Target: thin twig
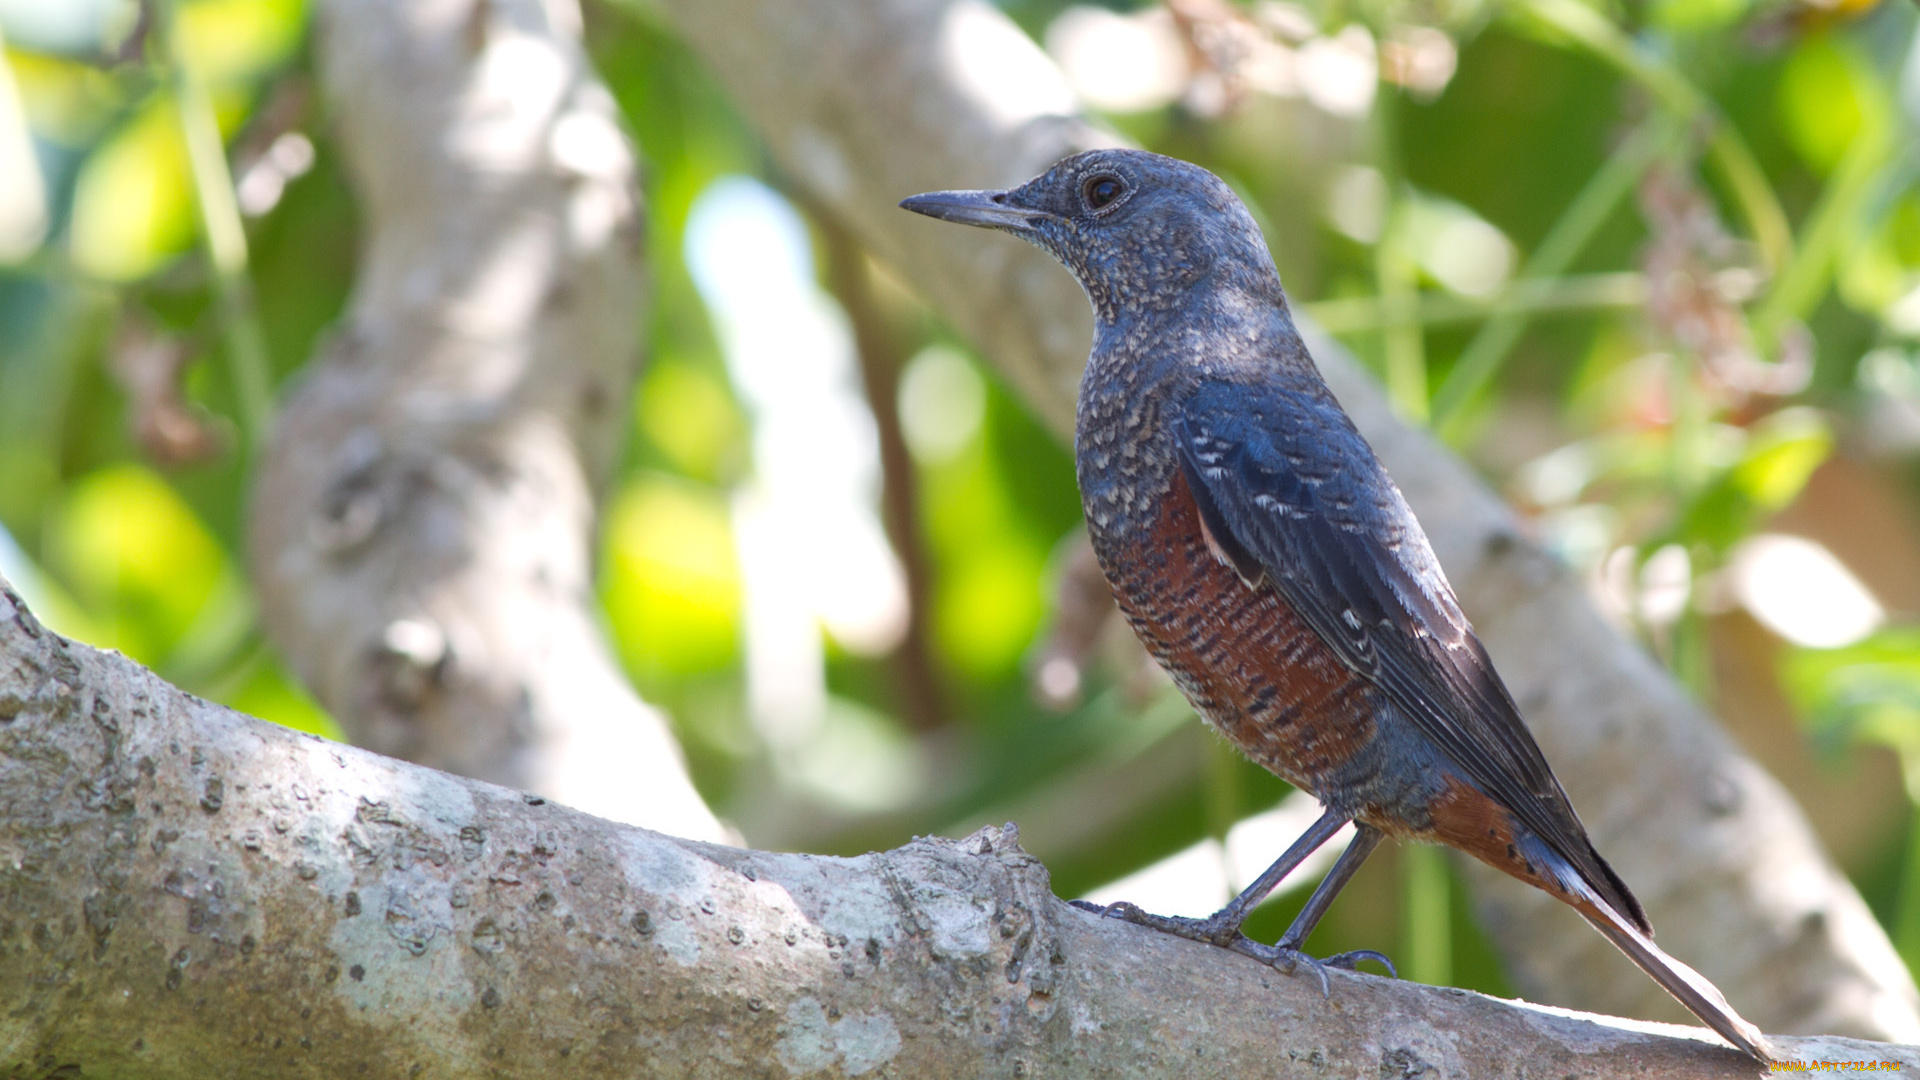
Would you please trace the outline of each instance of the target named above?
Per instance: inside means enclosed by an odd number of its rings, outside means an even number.
[[[1383,303],[1399,311],[1418,301],[1418,272],[1407,249],[1406,234],[1411,206],[1399,165],[1397,88],[1383,86],[1375,106],[1377,151],[1376,158],[1385,181],[1388,202],[1382,232],[1374,252],[1376,286]],[[1386,386],[1391,400],[1403,417],[1416,424],[1425,424],[1429,415],[1429,393],[1423,327],[1411,320],[1395,320],[1381,324]]]
[[[1804,221],[1797,255],[1782,267],[1751,320],[1758,350],[1764,355],[1771,354],[1790,324],[1807,316],[1825,294],[1835,268],[1845,233],[1875,190],[1893,158],[1894,143],[1889,137],[1891,125],[1886,118],[1869,115],[1823,187],[1820,197]]]
[[[815,207],[813,217],[824,235],[830,287],[846,311],[852,328],[865,392],[878,434],[882,480],[882,519],[906,580],[909,610],[905,632],[891,659],[900,686],[904,716],[913,729],[926,732],[945,726],[947,715],[937,671],[932,659],[929,613],[933,585],[919,520],[916,474],[904,437],[897,407],[900,373],[906,360],[875,296],[864,249],[831,216]]]
[[[1430,326],[1477,321],[1515,312],[1542,314],[1640,306],[1649,295],[1644,275],[1634,272],[1612,272],[1519,282],[1485,299],[1433,293],[1422,294],[1403,304],[1390,304],[1375,296],[1326,300],[1300,305],[1301,309],[1329,333],[1344,334],[1372,332],[1386,325],[1408,323]]]
[[[251,452],[263,447],[271,432],[273,407],[267,347],[254,305],[249,277],[247,244],[219,126],[207,89],[183,51],[173,4],[159,4],[169,66],[186,143],[203,238],[212,268],[226,350],[242,427]]]
[[[1576,0],[1524,0],[1520,8],[1563,34],[1650,91],[1661,106],[1688,120],[1705,120],[1711,124],[1708,153],[1747,220],[1769,268],[1777,271],[1793,259],[1793,240],[1787,217],[1746,143],[1708,97],[1675,66],[1643,48],[1606,16]]]
[[[1512,291],[1517,297],[1545,296],[1611,213],[1632,190],[1647,167],[1674,146],[1685,127],[1677,118],[1662,114],[1641,127],[1612,154],[1560,216],[1522,270],[1519,282]],[[1518,303],[1490,317],[1472,339],[1434,397],[1433,424],[1444,437],[1455,438],[1464,407],[1490,382],[1538,309]]]

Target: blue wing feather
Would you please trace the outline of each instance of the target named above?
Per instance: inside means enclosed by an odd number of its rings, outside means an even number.
[[[1190,395],[1174,425],[1179,457],[1210,530],[1248,582],[1275,589],[1347,666],[1374,684],[1472,781],[1572,864],[1609,901],[1644,929],[1645,919],[1637,902],[1597,853],[1456,600],[1417,520],[1363,438],[1323,385],[1315,383],[1244,385],[1210,380]]]

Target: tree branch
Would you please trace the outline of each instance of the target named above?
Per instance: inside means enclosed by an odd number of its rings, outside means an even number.
[[[1308,328],[1313,350],[1335,391],[1385,461],[1424,524],[1462,600],[1602,850],[1640,896],[1668,948],[1716,981],[1743,1012],[1766,1028],[1920,1040],[1920,998],[1910,977],[1849,881],[1826,859],[1806,822],[1779,784],[1744,755],[1645,652],[1607,627],[1571,574],[1527,538],[1523,525],[1459,458],[1393,417],[1378,387],[1341,346]],[[980,0],[658,0],[765,136],[781,163],[870,248],[893,262],[1063,436],[1071,430],[1074,390],[1089,342],[1087,303],[1050,257],[1027,246],[925,221],[893,208],[900,197],[932,189],[1000,186],[1025,180],[1061,155],[1114,139],[1090,128],[1051,62],[1011,23]],[[1584,1007],[1659,1016],[1683,1015],[1663,993],[1548,897],[1476,866],[1477,890],[1510,970],[1527,993]]]
[[[542,792],[590,810],[693,837],[719,839],[723,831],[691,785],[663,716],[640,700],[617,667],[598,626],[592,587],[594,504],[619,443],[638,354],[641,247],[632,150],[580,49],[574,0],[504,0],[488,4],[332,0],[319,11],[318,51],[339,147],[357,184],[365,232],[351,308],[289,400],[258,480],[251,518],[252,568],[268,633],[357,744],[454,771]]]
[[[549,1076],[916,1076],[1199,1077],[1367,1075],[1669,1077],[1760,1075],[1759,1066],[1697,1032],[1560,1014],[1461,992],[1332,971],[1326,997],[1311,974],[1285,975],[1241,956],[1074,910],[1051,896],[1045,871],[1005,829],[849,859],[744,851],[621,826],[535,798],[257,722],[178,691],[127,659],[49,633],[0,580],[0,1075],[9,1076]],[[1827,1039],[1783,1039],[1792,1059],[1896,1061],[1920,1069],[1920,1049]]]
[[[848,316],[861,373],[862,388],[875,423],[881,476],[881,517],[904,577],[907,603],[906,627],[890,659],[898,686],[902,716],[917,731],[933,731],[946,726],[948,714],[933,653],[932,627],[932,571],[921,524],[918,481],[899,415],[898,400],[901,372],[909,358],[900,349],[875,293],[866,253],[836,220],[816,213],[825,252],[828,285]]]

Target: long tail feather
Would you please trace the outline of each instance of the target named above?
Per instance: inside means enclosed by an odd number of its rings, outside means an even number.
[[[1736,1013],[1716,987],[1693,969],[1669,956],[1648,937],[1605,903],[1594,901],[1573,901],[1572,906],[1634,962],[1702,1021],[1735,1046],[1764,1063],[1779,1061],[1777,1053],[1763,1033]]]

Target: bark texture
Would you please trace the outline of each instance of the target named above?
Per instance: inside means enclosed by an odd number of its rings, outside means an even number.
[[[317,44],[338,143],[362,200],[362,255],[349,311],[287,402],[259,476],[251,518],[251,556],[265,624],[274,642],[357,743],[395,756],[561,798],[583,809],[690,837],[720,839],[722,830],[692,787],[663,717],[639,699],[616,665],[598,626],[592,588],[594,504],[618,445],[638,356],[641,244],[633,155],[610,96],[594,78],[579,47],[575,0],[331,0],[319,9]]]
[[[1379,388],[1335,341],[1309,332],[1322,369],[1417,511],[1463,602],[1602,851],[1641,898],[1666,947],[1716,981],[1747,1016],[1769,1030],[1834,1032],[1911,1041],[1920,1038],[1920,1001],[1911,978],[1850,883],[1829,861],[1782,787],[1744,755],[1660,667],[1604,623],[1573,576],[1526,537],[1522,524],[1458,457],[1393,417]],[[764,134],[783,165],[868,245],[899,268],[1064,437],[1072,428],[1074,390],[1090,338],[1087,301],[1047,255],[1018,242],[925,220],[894,209],[899,198],[925,190],[998,186],[1023,181],[1066,153],[1115,140],[1088,125],[1050,60],[984,0],[658,0]],[[1489,925],[1520,986],[1542,999],[1602,1011],[1662,1017],[1684,1015],[1660,990],[1550,898],[1475,867]]]
[[[277,728],[183,694],[125,658],[52,635],[0,581],[0,1076],[460,1077],[1131,1076],[1723,1077],[1764,1075],[1758,1065],[1696,1031],[1579,1016],[1370,976],[1330,971],[1327,996],[1311,974],[1288,976],[1240,956],[1077,911],[1051,896],[1046,873],[1006,828],[849,859],[746,851],[625,827],[529,796]],[[1920,1069],[1920,1048],[1792,1037],[1781,1048],[1794,1060],[1883,1061]]]

